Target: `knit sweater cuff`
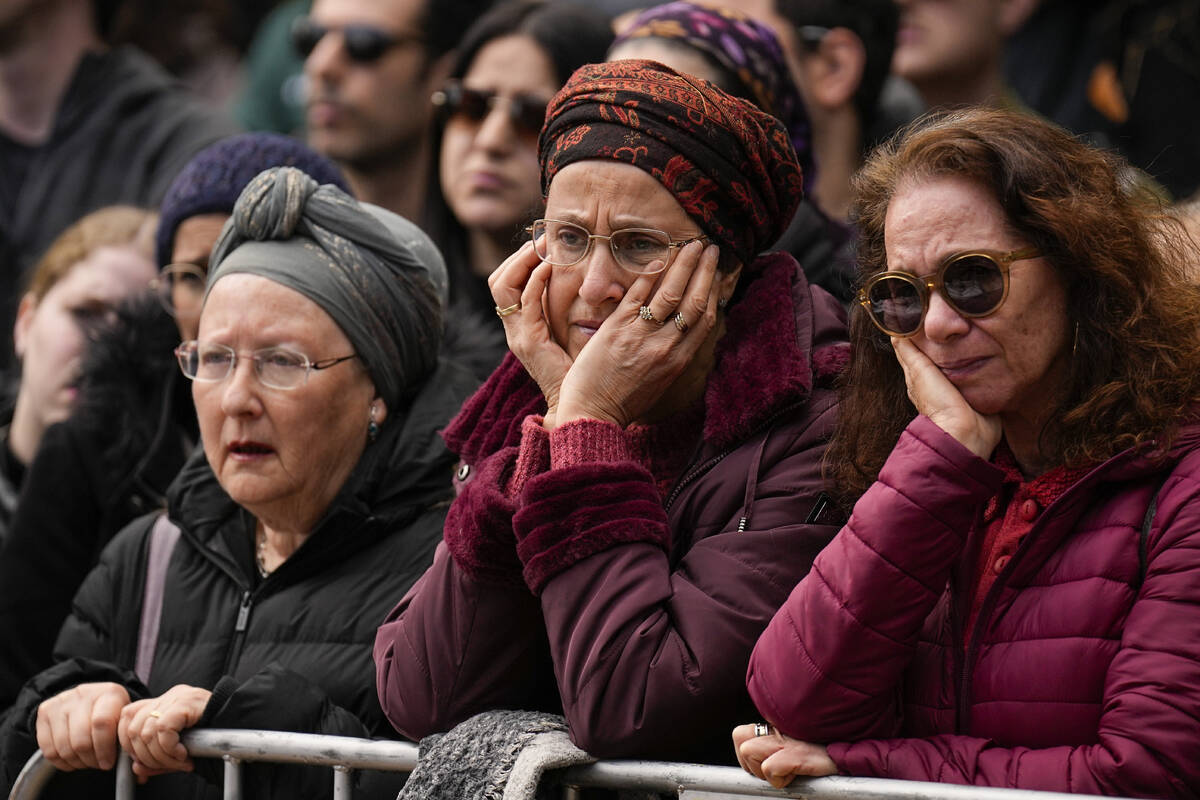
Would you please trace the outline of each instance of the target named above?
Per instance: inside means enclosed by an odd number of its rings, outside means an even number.
[[[544,419],[542,415],[530,414],[523,420],[521,428],[521,437],[516,460],[505,489],[505,496],[514,502],[530,479],[549,470],[551,465],[551,437],[544,427]]]
[[[551,467],[556,469],[588,464],[636,461],[624,431],[616,424],[590,419],[578,419],[563,424],[549,434],[549,455]]]
[[[513,530],[517,540],[517,554],[524,566],[523,572],[526,584],[536,596],[549,580],[586,558],[613,547],[636,542],[653,544],[667,550],[671,531],[654,481],[644,468],[632,462],[607,464],[590,464],[554,469],[531,480],[523,494],[513,521]]]

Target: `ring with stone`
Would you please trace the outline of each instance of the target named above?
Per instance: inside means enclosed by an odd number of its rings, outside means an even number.
[[[660,326],[664,324],[664,322],[657,319],[653,314],[649,306],[644,305],[639,308],[639,315],[641,319],[648,321]]]

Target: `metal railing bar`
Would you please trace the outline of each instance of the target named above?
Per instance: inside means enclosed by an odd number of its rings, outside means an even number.
[[[115,800],[133,800],[136,782],[132,767],[132,758],[122,750],[118,757],[115,775]]]
[[[1095,800],[1094,796],[884,779],[837,776],[799,781],[780,791],[735,767],[628,760],[599,762],[549,773],[563,786],[565,800],[579,797],[578,787],[643,790],[676,794],[694,791],[750,797],[779,797],[803,800],[1016,800]],[[219,758],[225,760],[225,800],[241,800],[241,763],[262,761],[334,767],[335,797],[349,797],[354,768],[411,772],[417,765],[417,745],[406,742],[253,730],[195,730],[184,733],[183,740],[191,756]],[[27,762],[10,794],[10,800],[34,800],[56,771],[39,751]],[[127,773],[132,787],[132,774],[123,763],[121,769]]]
[[[785,790],[778,790],[738,768],[694,764],[614,760],[567,768],[558,775],[563,783],[586,788],[620,788],[677,794],[688,789],[756,797],[783,797],[807,800],[1084,800],[1090,796],[1074,794],[887,779],[838,776],[796,781]]]
[[[58,770],[46,759],[39,750],[28,760],[17,777],[9,796],[9,800],[32,800],[40,795],[43,789]]]
[[[224,755],[223,800],[241,800],[241,762],[231,755]]]
[[[244,761],[265,761],[325,766],[342,765],[356,769],[373,769],[389,771],[411,771],[416,767],[418,750],[416,743],[270,731],[220,729],[191,730],[183,734],[182,739],[191,756],[220,758],[227,754]]]
[[[333,768],[334,776],[333,796],[335,800],[351,800],[353,792],[353,771],[347,767],[338,765]]]

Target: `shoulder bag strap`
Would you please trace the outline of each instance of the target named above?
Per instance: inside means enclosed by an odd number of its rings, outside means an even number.
[[[147,560],[146,575],[135,665],[135,673],[143,683],[147,682],[152,668],[158,636],[163,603],[166,574],[171,555],[180,535],[180,529],[163,513],[156,520],[150,533]]]

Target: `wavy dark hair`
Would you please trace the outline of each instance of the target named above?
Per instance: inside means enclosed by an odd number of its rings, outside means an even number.
[[[1017,112],[978,109],[921,119],[874,152],[854,181],[853,215],[858,227],[859,282],[887,268],[884,235],[885,215],[896,192],[913,182],[950,176],[977,181],[998,201],[1010,225],[1042,253],[1065,283],[1069,320],[1078,326],[1075,348],[1061,394],[1047,416],[1038,445],[1050,465],[1079,466],[1097,463],[1125,449],[1152,441],[1165,450],[1200,394],[1200,328],[1196,319],[1200,290],[1188,277],[1188,246],[1182,229],[1121,158],[1086,145],[1051,123]],[[887,340],[856,302],[851,311],[852,358],[843,383],[839,425],[826,456],[826,471],[847,507],[872,484],[904,428],[918,414],[907,396],[904,375]]]

